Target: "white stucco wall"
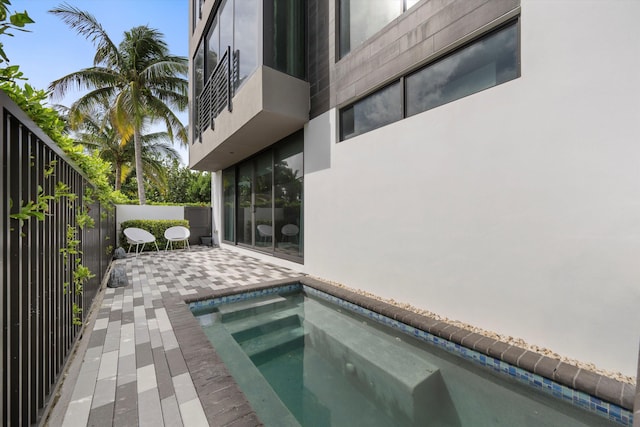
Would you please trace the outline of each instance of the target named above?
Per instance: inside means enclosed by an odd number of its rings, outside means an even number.
[[[212,190],[211,197],[213,209],[212,210],[212,233],[213,243],[216,245],[220,245],[221,232],[218,226],[222,224],[222,214],[221,207],[223,206],[222,181],[222,171],[219,171],[211,173],[211,192]]]
[[[119,236],[122,222],[130,220],[155,220],[159,219],[176,220],[180,220],[184,219],[184,206],[163,206],[141,205],[116,205],[116,235]]]
[[[305,130],[305,272],[421,307],[483,328],[518,337],[568,356],[635,376],[640,322],[640,29],[636,22],[640,12],[640,1],[601,1],[522,0],[521,34],[522,74],[521,78],[341,143],[335,143],[336,111],[329,112],[310,122]]]

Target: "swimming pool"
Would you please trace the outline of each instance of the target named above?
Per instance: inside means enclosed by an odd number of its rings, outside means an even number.
[[[293,284],[285,286],[192,303],[191,308],[202,324],[206,334],[265,425],[436,425],[440,426],[525,425],[545,426],[631,425],[630,411],[577,391],[488,356],[463,347],[308,286]]]

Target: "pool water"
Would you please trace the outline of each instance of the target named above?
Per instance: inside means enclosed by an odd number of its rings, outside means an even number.
[[[194,312],[212,343],[263,423],[268,426],[453,426],[612,426],[616,424],[485,369],[414,338],[301,293],[251,299]]]

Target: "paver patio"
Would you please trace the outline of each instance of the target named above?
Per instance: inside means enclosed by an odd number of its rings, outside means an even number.
[[[96,314],[90,316],[87,331],[82,339],[68,376],[60,388],[60,399],[53,408],[47,424],[53,426],[158,426],[261,425],[244,399],[224,373],[210,382],[219,387],[208,390],[201,384],[195,384],[191,374],[200,367],[197,350],[202,334],[194,333],[194,343],[190,341],[192,323],[181,322],[180,315],[172,308],[176,302],[203,292],[297,277],[300,273],[270,264],[224,249],[197,246],[188,251],[151,252],[117,261],[125,266],[129,283],[127,287],[102,289],[102,301]],[[205,404],[198,398],[210,391]]]

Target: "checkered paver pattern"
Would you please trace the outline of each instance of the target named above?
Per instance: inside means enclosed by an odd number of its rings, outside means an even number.
[[[208,426],[212,423],[207,418],[165,306],[165,302],[213,290],[258,284],[263,282],[298,277],[300,273],[256,260],[225,249],[201,247],[194,247],[189,251],[151,252],[115,262],[124,264],[129,282],[128,286],[114,289],[106,288],[103,300],[95,321],[76,383],[62,386],[74,388],[64,416],[63,426]]]

